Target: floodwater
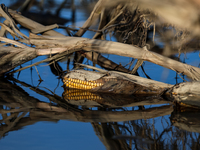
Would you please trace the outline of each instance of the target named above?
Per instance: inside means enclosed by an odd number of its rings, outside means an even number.
[[[104,96],[103,99],[99,99],[92,101],[89,97],[83,101],[75,101],[72,99],[64,100],[62,96],[64,91],[61,79],[54,75],[46,62],[36,67],[43,81],[40,84],[38,75],[35,67],[14,74],[13,78],[7,79],[1,79],[0,84],[0,149],[4,150],[42,150],[46,149],[51,150],[59,149],[76,150],[84,149],[91,150],[99,150],[108,149],[112,150],[147,149],[200,149],[200,112],[181,112],[176,110],[171,102],[164,99],[145,99],[125,97]],[[182,82],[182,79],[174,72],[151,63],[145,62],[144,68],[147,74],[154,80],[172,84]],[[197,53],[189,53],[186,60],[184,55],[181,55],[181,59],[187,63],[195,66],[199,66],[199,58]],[[113,55],[103,55],[116,62],[125,65],[132,59]],[[75,26],[81,26],[86,18],[84,11],[78,10]],[[47,57],[41,56],[23,65],[29,65]],[[67,66],[67,62],[63,61],[58,64],[65,70]],[[60,14],[65,17],[71,11],[67,10]],[[141,69],[139,69],[140,76],[145,77]],[[70,69],[74,68],[70,62]],[[92,37],[86,34],[85,37]],[[93,64],[85,61],[86,64]],[[72,23],[68,21],[67,25]]]

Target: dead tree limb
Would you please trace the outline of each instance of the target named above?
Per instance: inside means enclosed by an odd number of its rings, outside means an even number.
[[[14,64],[10,59],[10,64],[9,61],[7,63],[13,67],[8,67],[8,69],[2,69],[5,71],[1,71],[1,75],[6,72],[23,63],[34,58],[38,55],[45,55],[42,51],[40,45],[44,45],[51,49],[52,48],[60,48],[58,47],[71,48],[76,47],[77,43],[82,43],[82,47],[78,47],[86,51],[94,51],[99,53],[103,53],[119,55],[139,59],[146,61],[150,61],[151,62],[162,66],[173,70],[179,73],[185,74],[186,75],[194,80],[199,80],[200,78],[200,70],[199,68],[176,61],[163,56],[156,53],[154,53],[144,49],[135,47],[127,44],[124,44],[116,42],[106,41],[91,39],[76,37],[66,37],[63,35],[52,30],[44,32],[46,35],[54,36],[55,37],[43,36],[49,40],[45,40],[31,39],[29,40],[31,44],[35,44],[39,49],[35,51],[33,50],[27,54],[27,52],[22,50],[20,50],[21,56],[20,54],[20,58],[16,57],[16,60]],[[9,11],[12,16],[23,26],[32,30],[36,28],[36,27],[40,27],[44,28],[44,27],[37,23],[32,21],[33,20],[28,20],[24,17],[13,11]],[[51,51],[50,51],[45,54],[51,54]],[[17,64],[17,60],[19,61]]]
[[[49,30],[49,27],[46,27],[32,20],[25,17],[14,11],[9,9],[9,12],[12,16],[19,24],[28,29],[35,32],[35,30],[39,28],[40,30],[42,27],[43,31],[46,29],[48,30],[42,34],[44,35],[54,36],[65,37],[64,35],[57,32],[53,30]],[[95,62],[96,63],[101,66],[109,70],[113,70],[114,69],[118,71],[127,72],[129,72],[129,70],[121,66],[119,66],[115,63],[106,58],[101,55],[100,55],[94,52],[94,55],[90,52],[89,51],[86,55],[82,55],[84,56],[88,59]],[[96,6],[91,14],[91,15],[85,23],[83,27],[84,28],[89,28],[92,23],[93,23],[94,19],[97,19],[102,8],[103,0],[101,3],[99,0],[99,2]],[[82,36],[86,31],[87,30],[80,29],[76,34],[75,36]],[[95,55],[96,56],[98,55],[98,58],[93,56]],[[44,55],[46,54],[41,54],[40,52],[40,55]],[[59,49],[58,47],[57,49]]]
[[[101,53],[111,54],[134,58],[139,59],[146,61],[148,61],[170,69],[182,74],[186,75],[194,80],[199,80],[200,78],[200,68],[195,67],[190,65],[179,62],[153,52],[149,51],[145,48],[140,48],[130,45],[117,42],[98,40],[94,39],[90,39],[78,37],[67,37],[63,38],[51,37],[43,36],[46,38],[52,39],[51,40],[43,40],[43,41],[35,39],[30,39],[30,43],[37,45],[35,46],[40,46],[40,45],[45,43],[47,45],[45,46],[52,45],[52,41],[53,39],[56,40],[53,44],[56,44],[61,45],[65,47],[68,47],[77,43],[82,42],[84,43],[82,49],[86,51],[93,51]]]

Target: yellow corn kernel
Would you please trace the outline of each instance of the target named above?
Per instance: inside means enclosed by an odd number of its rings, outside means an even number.
[[[65,77],[63,82],[64,82],[65,85],[70,88],[83,89],[87,90],[90,89],[103,85],[103,84],[98,82],[94,80],[85,81],[83,80],[77,79],[67,78]]]
[[[81,88],[84,89],[84,84],[81,84]]]

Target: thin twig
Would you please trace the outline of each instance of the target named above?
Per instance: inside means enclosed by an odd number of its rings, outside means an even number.
[[[0,37],[0,41],[4,41],[5,42],[10,43],[17,46],[21,48],[26,48],[30,49],[31,48],[27,46],[18,42],[4,37]]]
[[[36,71],[40,79],[39,80],[40,82],[43,81],[40,76],[40,75],[36,66],[35,67]]]
[[[77,49],[75,45],[74,47],[73,47],[68,50],[64,52],[53,56],[44,60],[40,61],[28,66],[21,68],[17,70],[15,70],[9,73],[11,73],[12,74],[17,72],[31,67],[34,66],[38,65],[42,63],[51,61],[64,56],[69,54],[70,53],[81,50],[81,47],[77,47]]]

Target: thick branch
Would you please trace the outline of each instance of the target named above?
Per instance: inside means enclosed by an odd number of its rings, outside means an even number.
[[[157,64],[164,67],[175,71],[179,73],[184,73],[182,74],[186,75],[194,80],[200,80],[200,68],[195,67],[190,65],[179,62],[153,52],[148,51],[144,48],[140,48],[130,45],[116,42],[99,40],[94,39],[90,39],[78,37],[67,37],[63,38],[51,37],[43,36],[50,39],[51,39],[51,40],[36,40],[34,39],[30,40],[31,43],[36,45],[40,45],[45,42],[46,46],[52,44],[52,40],[53,38],[55,40],[57,39],[54,44],[58,44],[64,46],[62,47],[67,47],[73,45],[77,43],[82,42],[84,43],[83,50],[89,51],[93,51],[101,53],[111,54],[135,58],[135,59],[139,59]]]

